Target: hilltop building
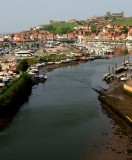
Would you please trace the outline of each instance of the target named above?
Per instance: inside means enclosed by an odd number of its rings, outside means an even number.
[[[107,12],[106,15],[108,18],[124,18],[124,12],[123,11],[119,13],[113,13]]]
[[[66,22],[76,23],[78,21],[75,19],[71,19]]]
[[[50,24],[63,23],[65,23],[65,21],[58,21],[50,20]]]
[[[98,23],[104,23],[105,21],[105,20],[104,16],[94,16],[90,18],[90,20],[87,19],[87,23],[89,20],[89,22]]]

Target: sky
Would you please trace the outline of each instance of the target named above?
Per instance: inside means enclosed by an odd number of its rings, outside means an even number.
[[[108,10],[110,13],[115,13],[119,12],[124,11],[125,16],[132,16],[132,0],[64,0],[12,0],[0,0],[0,33],[10,33],[22,31],[29,29],[29,28],[44,24],[49,24],[50,19],[51,20],[62,20],[66,21],[70,19],[84,20],[89,19],[93,16],[104,16]]]

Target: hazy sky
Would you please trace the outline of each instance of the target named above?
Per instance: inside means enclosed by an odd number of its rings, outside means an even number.
[[[132,0],[64,0],[12,0],[0,0],[0,33],[5,33],[21,31],[25,30],[38,25],[45,24],[49,23],[49,20],[64,20],[66,21],[74,18],[78,20],[84,20],[88,19],[93,16],[101,16],[105,15],[108,10],[112,13],[124,11],[126,17],[127,16],[132,16]]]

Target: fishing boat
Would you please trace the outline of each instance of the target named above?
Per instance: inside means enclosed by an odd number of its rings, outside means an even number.
[[[34,79],[39,80],[47,80],[47,76],[45,75],[39,74],[41,75],[36,75],[35,74]]]

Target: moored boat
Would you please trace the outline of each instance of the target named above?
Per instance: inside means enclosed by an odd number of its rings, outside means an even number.
[[[106,80],[107,77],[111,75],[110,73],[106,73],[103,77],[103,80]]]
[[[36,84],[36,83],[43,82],[47,80],[47,76],[45,75],[39,74],[41,75],[33,75],[32,78],[32,82]]]
[[[116,77],[115,75],[110,75],[104,80],[109,81],[111,81],[117,78]]]

